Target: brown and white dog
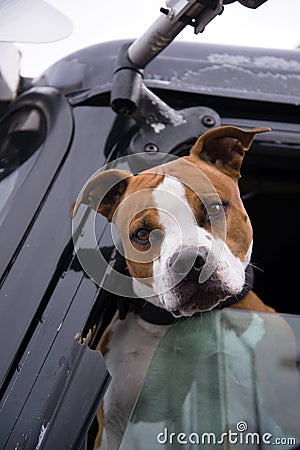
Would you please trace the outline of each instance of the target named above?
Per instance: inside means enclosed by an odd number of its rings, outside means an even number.
[[[86,184],[76,205],[75,212],[81,203],[87,204],[114,223],[121,238],[129,271],[133,279],[134,290],[138,296],[167,311],[177,317],[188,316],[215,308],[230,297],[238,296],[245,286],[245,270],[250,262],[252,246],[252,227],[240,197],[238,183],[242,161],[256,134],[270,130],[266,128],[247,130],[228,126],[212,129],[201,136],[191,150],[190,155],[156,167],[134,176],[128,171],[110,170],[99,173]],[[170,325],[152,325],[131,312],[124,321],[115,321],[102,339],[101,348],[105,356],[107,366],[112,376],[112,381],[99,414],[100,428],[95,448],[113,450],[118,448],[132,407],[149,364],[158,343]],[[250,290],[234,307],[259,311],[274,311],[267,306]]]

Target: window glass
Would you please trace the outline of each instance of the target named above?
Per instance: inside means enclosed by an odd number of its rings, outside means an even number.
[[[28,174],[36,159],[38,154],[37,150],[41,147],[46,135],[46,120],[43,113],[39,109],[30,107],[23,107],[5,117],[0,124],[0,222],[8,200],[21,185]]]
[[[209,448],[216,446],[220,448],[269,448],[272,444],[275,448],[286,449],[296,448],[300,441],[300,380],[297,362],[299,363],[300,317],[228,309],[204,314],[200,317],[182,320],[173,325],[161,341],[153,357],[121,445],[120,450],[131,450],[136,447],[144,450]]]

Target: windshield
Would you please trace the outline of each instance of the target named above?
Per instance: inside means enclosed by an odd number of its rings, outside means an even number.
[[[38,154],[37,150],[39,149],[45,138],[46,134],[46,121],[44,115],[39,109],[31,107],[23,107],[5,117],[0,124],[0,222],[3,217],[5,206],[8,200],[19,188],[28,174],[36,159]]]
[[[243,448],[249,444],[253,448],[266,448],[271,445],[286,449],[295,448],[300,441],[300,381],[298,369],[300,336],[300,319],[296,316],[292,316],[227,309],[204,314],[200,317],[182,320],[173,325],[161,341],[153,357],[125,434],[120,450],[138,449],[149,450],[209,447],[216,446],[220,448]]]

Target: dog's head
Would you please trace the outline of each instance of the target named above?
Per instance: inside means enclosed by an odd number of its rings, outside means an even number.
[[[252,230],[250,222],[239,195],[238,182],[240,170],[245,153],[249,148],[256,133],[270,131],[266,127],[246,131],[235,127],[220,127],[209,131],[202,135],[190,151],[190,155],[135,175],[123,170],[110,170],[98,173],[86,184],[75,206],[75,212],[81,203],[87,204],[114,223],[121,238],[129,271],[134,280],[134,287],[137,294],[155,304],[171,312],[176,316],[188,316],[198,312],[211,309],[230,296],[238,295],[242,291],[245,281],[245,269],[250,260],[252,244]]]

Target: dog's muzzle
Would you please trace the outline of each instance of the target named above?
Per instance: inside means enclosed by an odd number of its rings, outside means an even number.
[[[242,291],[244,282],[242,274],[240,274],[240,283],[235,285],[230,283],[230,271],[228,266],[222,262],[219,263],[211,253],[209,257],[209,249],[203,245],[199,247],[189,247],[183,248],[180,252],[176,251],[169,259],[168,264],[169,278],[173,285],[169,292],[164,294],[163,300],[166,307],[172,314],[176,316],[191,315],[197,312],[206,311],[215,307],[221,302],[233,295],[237,295]],[[203,277],[205,270],[210,276]],[[243,270],[241,265],[240,270]]]
[[[186,280],[194,283],[198,283],[200,274],[206,261],[207,255],[208,253],[206,247],[199,247],[198,249],[188,248],[183,250],[179,252],[175,252],[170,258],[168,262],[169,269],[174,275]]]

